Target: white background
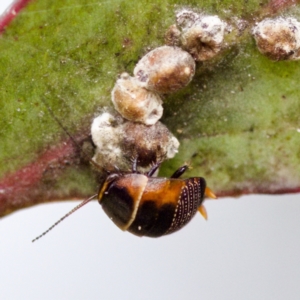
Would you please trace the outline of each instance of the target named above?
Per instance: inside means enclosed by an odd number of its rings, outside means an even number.
[[[176,234],[157,239],[141,238],[120,231],[106,216],[97,202],[92,202],[83,208],[38,242],[32,244],[30,240],[43,231],[68,211],[75,206],[75,202],[43,205],[20,211],[0,220],[0,300],[23,299],[196,299],[246,300],[251,299],[278,300],[300,299],[300,202],[299,195],[264,196],[258,195],[215,201],[207,201],[206,206],[209,216],[207,223],[199,215],[185,228]],[[7,7],[10,1],[0,0],[1,12]]]

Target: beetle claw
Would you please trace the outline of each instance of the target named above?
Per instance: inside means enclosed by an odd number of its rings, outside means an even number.
[[[201,205],[198,209],[198,210],[205,220],[209,219],[208,218],[207,212],[205,207],[203,206],[205,205]]]
[[[210,198],[215,199],[217,199],[217,197],[210,188],[206,187],[205,190],[205,195]]]

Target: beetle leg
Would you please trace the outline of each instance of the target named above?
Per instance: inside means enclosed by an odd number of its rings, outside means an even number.
[[[160,166],[161,164],[161,162],[156,162],[146,174],[148,177],[152,177],[154,173],[155,173]]]
[[[137,168],[138,156],[134,156],[131,158],[132,166],[132,173],[137,173]]]
[[[198,210],[205,220],[209,219],[208,218],[207,212],[205,207],[203,206],[205,205],[200,205],[200,208],[199,206]]]
[[[210,188],[206,187],[205,190],[205,195],[210,198],[215,199],[217,199],[217,197]]]
[[[170,177],[173,178],[178,178],[189,168],[188,165],[183,165],[185,166],[182,166],[174,172],[174,174]]]
[[[115,172],[113,173],[120,173],[120,170],[118,166],[116,165],[114,165]],[[106,172],[109,174],[110,174],[110,172]]]
[[[137,168],[139,159],[138,161],[138,155],[134,155],[130,158],[130,163],[131,161],[132,165],[131,173],[138,174],[142,173],[137,170]]]

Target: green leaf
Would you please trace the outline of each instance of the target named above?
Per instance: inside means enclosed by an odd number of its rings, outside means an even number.
[[[162,121],[177,136],[181,143],[179,154],[162,167],[161,174],[166,177],[187,160],[193,166],[186,176],[204,176],[209,185],[219,196],[249,193],[279,193],[300,191],[300,106],[298,82],[300,77],[299,62],[273,62],[259,53],[250,32],[255,17],[266,13],[261,1],[140,1],[136,3],[128,1],[107,1],[83,4],[80,0],[49,1],[34,1],[24,9],[7,29],[0,39],[0,105],[1,109],[0,130],[0,215],[38,203],[60,199],[84,197],[94,194],[97,189],[97,182],[87,163],[81,160],[76,148],[48,112],[41,99],[47,102],[55,114],[81,144],[88,139],[89,127],[93,118],[105,106],[112,107],[110,93],[118,74],[126,71],[132,74],[135,64],[148,50],[164,44],[164,34],[168,27],[174,23],[176,9],[187,6],[216,15],[230,23],[235,18],[242,18],[250,25],[241,36],[231,37],[226,50],[214,61],[198,65],[196,75],[192,83],[185,89],[164,99],[164,115]],[[286,13],[300,19],[299,9],[295,6]]]

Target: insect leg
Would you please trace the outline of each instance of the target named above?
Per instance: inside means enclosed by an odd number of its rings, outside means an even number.
[[[183,165],[185,166],[182,166],[174,172],[174,174],[170,177],[173,178],[178,178],[188,169],[188,165]]]

